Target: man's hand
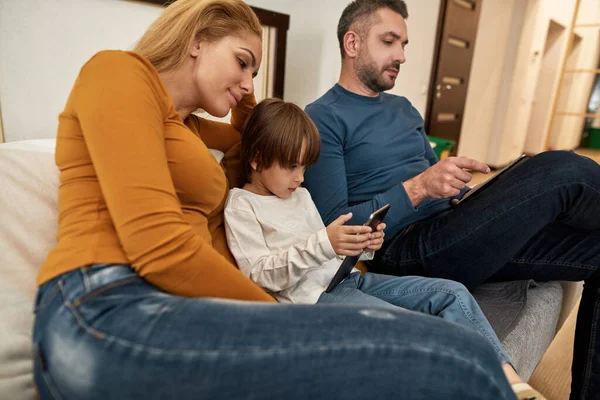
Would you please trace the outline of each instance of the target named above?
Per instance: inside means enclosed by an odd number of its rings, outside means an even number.
[[[452,199],[451,201],[451,205],[454,207],[458,205],[459,201],[459,199]],[[472,190],[474,190],[479,186],[482,184],[478,184],[470,188],[470,190],[465,193],[465,195]]]
[[[432,198],[436,199],[453,197],[461,193],[460,192],[473,177],[468,171],[476,171],[486,174],[490,172],[490,168],[486,165],[475,160],[464,157],[449,157],[437,163],[429,168],[419,175],[405,182],[404,186],[412,202],[413,206],[417,206],[426,198]]]
[[[340,216],[326,228],[327,234],[335,253],[339,255],[350,256],[357,256],[367,247],[373,244],[369,239],[374,235],[381,235],[379,240],[383,241],[382,236],[384,232],[378,232],[371,235],[371,228],[367,226],[345,226],[344,223],[351,219],[353,213],[349,213]]]

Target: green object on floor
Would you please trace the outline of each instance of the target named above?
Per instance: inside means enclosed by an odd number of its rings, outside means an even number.
[[[449,156],[449,155],[456,143],[455,141],[451,140],[444,139],[431,136],[427,136],[438,159],[441,160]]]
[[[590,128],[589,131],[589,147],[595,149],[600,149],[600,128]]]

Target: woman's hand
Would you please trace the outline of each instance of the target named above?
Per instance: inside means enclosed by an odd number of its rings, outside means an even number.
[[[380,248],[383,241],[382,236],[383,232],[371,233],[371,228],[367,226],[345,226],[344,223],[351,219],[353,213],[349,213],[340,216],[326,228],[327,234],[331,244],[336,254],[346,256],[357,256],[366,248],[370,246],[378,246],[377,249]],[[371,243],[371,239],[373,235],[380,235],[376,242],[381,241],[381,243]]]

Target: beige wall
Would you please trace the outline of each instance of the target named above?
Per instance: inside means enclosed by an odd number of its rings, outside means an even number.
[[[480,22],[474,57],[472,75],[476,79],[470,83],[465,112],[465,120],[462,135],[466,135],[466,144],[459,147],[459,155],[467,155],[481,160],[493,166],[503,166],[523,152],[532,105],[542,61],[548,28],[551,18],[559,23],[568,25],[574,4],[574,0],[512,0],[505,2],[483,2],[482,16]],[[485,82],[489,82],[486,88]]]
[[[407,97],[424,118],[427,104],[427,97],[432,67],[439,11],[440,0],[406,0],[409,13],[409,17],[407,21],[409,44],[406,49],[406,62],[402,67],[395,87],[388,92],[398,95]],[[343,0],[344,4],[350,1]]]
[[[547,27],[546,40],[543,50],[540,54],[541,62],[528,123],[524,148],[524,152],[535,154],[546,150],[546,133],[550,123],[552,110],[554,103],[554,98],[561,71],[563,57],[565,57],[565,53],[569,32],[565,26],[554,21],[550,20]]]
[[[81,66],[95,53],[103,49],[129,49],[161,11],[163,7],[135,1],[117,0],[50,0],[0,1],[0,76],[4,77],[0,84],[0,102],[3,108],[4,132],[7,141],[52,137],[56,135],[57,117],[64,106],[69,92]],[[286,62],[285,98],[302,106],[317,99],[338,80],[340,59],[336,35],[337,23],[343,9],[351,0],[246,0],[251,5],[291,15]],[[440,0],[407,0],[410,14],[408,21],[410,44],[407,49],[407,63],[403,66],[393,93],[406,96],[423,115],[425,111]]]
[[[510,72],[516,56],[516,48],[514,44],[518,39],[519,15],[523,14],[523,8],[526,3],[522,0],[506,0],[502,1],[483,1],[477,33],[461,133],[461,140],[458,150],[458,155],[486,161],[488,150],[495,138],[501,135],[504,124],[505,106],[503,102],[509,88],[509,82],[506,75]]]
[[[583,80],[589,78],[579,74],[569,73],[565,72],[557,104],[557,110],[562,111],[572,111],[577,109],[581,109],[581,104],[587,104],[587,95],[582,93],[582,89]],[[583,129],[584,119],[573,117],[559,117],[553,120],[549,141],[549,147],[553,149],[566,149],[575,147],[580,142],[574,143],[572,139],[576,139],[566,133]],[[578,67],[581,58],[584,45],[582,36],[576,32],[571,48],[568,52],[567,57],[566,69],[574,69]]]
[[[518,19],[519,28],[514,24],[516,37],[510,45],[516,53],[516,57],[512,70],[506,74],[504,81],[509,88],[508,92],[503,94],[502,99],[505,105],[505,111],[502,121],[502,125],[493,137],[485,161],[489,164],[496,167],[505,165],[512,159],[516,158],[523,150],[524,138],[513,133],[526,131],[532,104],[530,99],[535,91],[537,75],[539,69],[540,51],[536,49],[535,36],[539,34],[538,17],[541,8],[544,7],[543,0],[528,0]]]
[[[32,2],[0,1],[0,77],[0,102],[3,108],[4,134],[7,141],[55,136],[57,119],[81,65],[95,52],[109,48],[128,49],[161,11],[161,7],[133,1],[117,0],[32,0]],[[461,144],[459,154],[479,159],[493,166],[501,166],[525,150],[530,116],[540,72],[549,21],[553,20],[568,29],[575,0],[504,0],[483,2],[465,111]],[[285,91],[287,99],[303,106],[319,97],[337,81],[340,65],[336,29],[338,18],[349,0],[246,0],[252,5],[288,14],[291,18],[286,65]],[[425,113],[440,0],[407,0],[410,16],[407,22],[410,41],[407,51],[407,62],[403,65],[396,86],[391,92],[408,98],[421,113]],[[563,119],[553,130],[549,143],[555,148],[570,148],[578,143],[582,121]],[[582,38],[577,65],[584,68],[593,58],[588,55],[598,51],[598,38],[593,40],[592,30],[577,30]],[[590,83],[571,84],[571,98],[561,97],[561,102],[577,109],[588,99]],[[600,18],[600,3],[596,0],[582,0],[580,23],[598,22]],[[554,86],[547,99],[553,100],[557,92]],[[562,42],[557,51],[564,56],[566,48]],[[546,139],[541,137],[531,142],[542,143]]]
[[[532,13],[529,18],[533,27],[533,32],[531,38],[522,38],[525,46],[529,47],[529,61],[526,57],[520,61],[524,72],[517,82],[524,83],[522,91],[516,86],[510,98],[511,102],[521,102],[522,110],[516,113],[518,120],[512,122],[503,133],[503,139],[495,151],[491,153],[489,159],[500,165],[507,163],[524,151],[534,153],[544,150],[546,140],[545,133],[549,125],[550,112],[556,95],[562,57],[565,57],[568,34],[575,6],[575,0],[539,0],[539,6],[536,13]],[[557,38],[546,57],[544,57],[551,20],[554,25],[563,27],[562,35]],[[531,126],[530,119],[535,112],[534,106],[538,103],[546,103],[545,108],[537,111],[545,116]],[[555,57],[556,66],[550,67],[551,62],[544,64],[544,60],[548,60]],[[537,90],[539,85],[547,85],[547,89]],[[544,97],[536,99],[536,94]],[[511,141],[515,146],[510,146]]]
[[[0,102],[2,106],[5,138],[7,142],[19,140],[55,137],[58,118],[81,66],[95,53],[103,49],[129,49],[161,11],[163,7],[130,1],[80,0],[30,0],[26,1],[0,1],[0,77]]]

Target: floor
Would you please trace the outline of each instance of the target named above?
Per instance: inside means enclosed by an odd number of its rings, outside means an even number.
[[[588,157],[594,160],[600,164],[600,150],[583,148],[575,150],[577,153]],[[469,184],[471,187],[485,181],[494,175],[494,173],[500,170],[494,170],[489,174],[487,175],[479,173],[474,173],[472,181]]]

